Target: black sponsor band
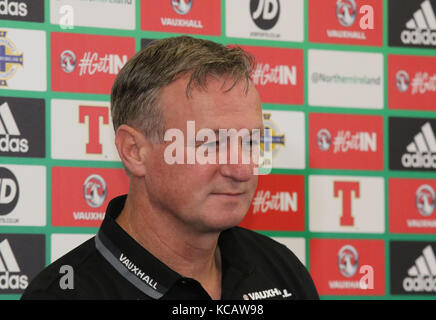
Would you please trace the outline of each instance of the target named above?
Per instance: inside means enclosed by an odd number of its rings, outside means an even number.
[[[99,231],[95,238],[96,248],[102,255],[122,276],[136,287],[147,295],[155,299],[161,298],[167,290],[167,288],[165,288],[140,269],[138,266],[127,257],[106,237],[102,231]]]

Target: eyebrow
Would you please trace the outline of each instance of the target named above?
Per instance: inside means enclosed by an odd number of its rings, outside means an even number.
[[[263,135],[265,130],[263,129],[265,129],[263,125],[259,128],[254,128],[248,131],[252,132],[254,130],[260,130],[261,135]],[[216,134],[219,134],[219,130],[224,130],[228,131],[229,130],[234,129],[236,128],[225,129],[221,128],[223,129],[216,129],[212,131]],[[238,131],[242,129],[245,129],[243,128],[239,129]]]

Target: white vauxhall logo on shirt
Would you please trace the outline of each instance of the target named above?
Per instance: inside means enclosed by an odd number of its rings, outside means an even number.
[[[137,266],[132,262],[122,253],[120,254],[119,260],[127,269],[143,281],[147,283],[147,285],[148,285],[154,289],[157,290],[157,282],[152,278],[148,275],[147,275]]]
[[[292,296],[292,293],[289,292],[285,289],[281,290],[277,288],[271,288],[273,289],[268,289],[261,291],[257,291],[245,294],[242,296],[244,300],[260,300],[269,298],[273,298],[279,296],[283,296],[281,297],[286,298]]]

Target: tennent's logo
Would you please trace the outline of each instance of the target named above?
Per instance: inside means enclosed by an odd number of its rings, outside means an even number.
[[[102,145],[100,142],[100,124],[109,125],[109,111],[107,107],[85,106],[79,106],[79,122],[82,124],[88,123],[88,142],[86,145],[86,153],[91,154],[101,154],[103,151]]]
[[[342,211],[340,217],[340,226],[354,226],[354,219],[352,211],[352,199],[360,199],[360,186],[359,182],[347,181],[334,181],[334,198],[340,198],[342,202]]]
[[[318,232],[375,233],[383,233],[385,229],[384,179],[379,177],[338,176],[316,175],[309,175],[309,227],[311,231]]]
[[[13,77],[17,71],[20,66],[23,67],[24,61],[23,53],[18,50],[10,39],[6,37],[7,33],[6,31],[0,31],[0,87],[7,87],[7,80]]]

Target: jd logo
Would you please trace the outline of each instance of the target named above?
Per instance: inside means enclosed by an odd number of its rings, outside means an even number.
[[[19,195],[19,187],[17,179],[11,171],[3,167],[0,167],[0,216],[5,215],[11,212],[15,207],[18,201]]]
[[[253,20],[256,25],[260,28],[264,30],[268,30],[274,27],[279,19],[280,11],[280,4],[279,0],[250,0],[250,13]]]

